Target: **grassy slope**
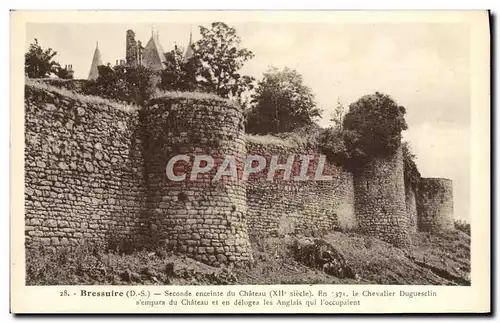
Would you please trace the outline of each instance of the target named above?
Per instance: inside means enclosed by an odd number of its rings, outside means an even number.
[[[76,252],[60,252],[56,254],[45,252],[31,252],[27,255],[28,269],[27,284],[153,284],[168,285],[231,284],[411,284],[434,285],[468,285],[470,268],[470,237],[462,232],[458,231],[453,233],[437,235],[415,234],[413,250],[403,251],[377,239],[352,233],[334,232],[323,238],[343,255],[349,265],[357,273],[356,278],[339,278],[325,274],[321,270],[308,267],[294,260],[289,248],[295,238],[270,238],[253,241],[255,264],[250,268],[214,268],[185,257],[166,253],[162,251],[142,251],[127,255],[118,255],[114,253],[104,253],[93,247],[86,247]]]

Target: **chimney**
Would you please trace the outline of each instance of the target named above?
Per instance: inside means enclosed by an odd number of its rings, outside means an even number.
[[[127,30],[126,35],[126,61],[128,65],[132,66],[137,64],[138,51],[137,48],[137,43],[135,39],[135,32],[132,30]]]
[[[69,78],[71,78],[72,79],[74,75],[74,71],[72,69],[72,64],[67,64],[69,65],[65,65],[65,70],[66,68]]]

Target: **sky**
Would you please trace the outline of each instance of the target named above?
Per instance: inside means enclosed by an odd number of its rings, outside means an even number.
[[[241,72],[260,80],[263,74],[270,66],[295,68],[303,77],[304,83],[312,89],[318,105],[323,111],[322,126],[327,126],[329,117],[339,100],[345,107],[362,96],[377,91],[388,94],[406,109],[409,129],[403,133],[403,139],[408,141],[417,157],[416,163],[423,177],[442,177],[453,179],[455,217],[469,221],[470,180],[470,73],[469,30],[467,24],[449,23],[400,23],[396,24],[378,23],[335,24],[293,23],[231,23],[242,40],[242,46],[252,50],[256,57],[246,63]],[[195,41],[199,36],[198,25],[209,26],[209,20],[190,24],[27,24],[26,50],[35,37],[43,47],[51,47],[59,52],[55,58],[61,65],[72,64],[76,78],[87,78],[97,41],[103,61],[114,64],[116,60],[125,58],[125,37],[127,28],[136,31],[136,39],[146,44],[153,30],[159,33],[160,41],[166,51],[172,49],[175,44],[186,47],[191,30]]]

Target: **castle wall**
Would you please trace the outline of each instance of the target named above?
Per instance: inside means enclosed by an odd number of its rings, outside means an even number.
[[[418,204],[417,208],[418,214],[418,227],[419,231],[427,232],[446,231],[454,230],[453,209],[453,188],[452,181],[448,179],[438,178],[422,178],[419,185]]]
[[[307,181],[283,180],[283,171],[277,171],[272,181],[266,180],[272,155],[279,156],[279,164],[285,164],[288,156],[295,155],[295,161],[291,177],[299,176],[301,163],[300,155],[314,155],[315,159],[309,163],[310,170],[307,175],[314,178],[316,168],[319,156],[315,150],[308,150],[295,147],[289,147],[278,144],[269,144],[247,140],[247,146],[248,154],[262,156],[266,159],[266,167],[258,173],[249,176],[247,184],[248,222],[250,234],[259,236],[280,235],[292,233],[308,234],[314,232],[327,232],[338,228],[347,229],[355,228],[357,224],[354,213],[354,191],[352,174],[327,162],[324,169],[323,175],[332,176],[332,180],[327,181],[305,180]]]
[[[408,217],[406,212],[403,157],[401,148],[399,148],[396,153],[391,156],[385,157],[378,157],[370,159],[363,168],[356,171],[354,175],[355,199],[355,208],[360,230],[361,232],[378,237],[380,239],[401,247],[405,247],[411,244],[411,239],[409,233],[409,225]]]
[[[154,100],[146,107],[139,109],[100,98],[85,96],[67,90],[78,91],[80,82],[44,82],[67,88],[61,89],[28,80],[25,89],[25,225],[27,245],[65,246],[85,241],[110,243],[114,241],[161,244],[167,249],[179,251],[201,261],[214,265],[252,260],[248,236],[280,236],[286,234],[326,233],[330,231],[356,229],[402,247],[410,245],[410,232],[453,230],[453,214],[452,181],[444,179],[422,179],[417,191],[405,186],[402,152],[383,158],[374,158],[353,174],[327,161],[322,175],[332,176],[332,180],[282,180],[283,171],[278,171],[270,182],[267,178],[271,156],[280,156],[279,163],[284,164],[290,155],[296,156],[291,177],[300,175],[301,155],[315,155],[306,175],[314,177],[319,158],[318,150],[276,139],[270,140],[244,135],[244,117],[241,110],[228,101],[213,96],[196,93],[165,96]],[[216,170],[225,156],[234,156],[239,180],[247,154],[265,157],[267,164],[259,173],[250,175],[247,181],[233,181],[227,177],[214,181]],[[217,163],[210,172],[198,175],[195,180],[189,180],[193,159],[199,155],[211,156]],[[176,162],[172,175],[187,175],[186,180],[178,181],[167,178],[166,167],[171,158],[180,154],[187,155],[189,162]]]
[[[214,265],[223,263],[247,261],[252,260],[246,222],[246,190],[244,182],[232,181],[226,177],[213,181],[218,167],[214,167],[209,173],[200,174],[193,180],[189,180],[191,172],[193,159],[197,155],[208,155],[216,160],[227,156],[235,156],[239,170],[246,152],[244,138],[243,111],[227,101],[213,97],[197,99],[169,98],[157,99],[144,110],[144,126],[147,132],[145,140],[145,157],[147,177],[148,203],[153,223],[152,238],[170,249],[180,251],[200,261]],[[190,162],[175,162],[174,175],[188,174],[185,180],[175,181],[166,177],[166,166],[171,158],[180,154],[188,155]]]
[[[413,233],[417,232],[417,203],[416,198],[417,194],[414,188],[410,186],[405,184],[405,198],[406,210],[408,218],[408,224],[410,232]]]
[[[142,222],[141,217],[144,213],[145,199],[141,142],[137,113],[127,106],[117,106],[105,100],[81,96],[42,85],[29,84],[25,86],[25,226],[26,242],[28,246],[41,245],[55,246],[79,244],[83,240],[94,242],[112,243],[115,239],[140,242],[143,237]]]

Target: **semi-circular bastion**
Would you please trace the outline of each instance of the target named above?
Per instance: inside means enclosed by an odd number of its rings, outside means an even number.
[[[193,158],[202,155],[212,156],[218,166],[225,156],[234,156],[239,175],[247,154],[258,154],[269,160],[273,154],[285,155],[320,154],[311,146],[303,151],[296,145],[285,145],[245,136],[243,110],[234,103],[211,95],[196,93],[166,93],[152,100],[145,107],[136,107],[78,93],[75,87],[55,87],[39,81],[27,80],[25,90],[25,239],[27,248],[37,247],[58,248],[87,243],[150,245],[180,252],[200,261],[213,265],[251,262],[252,258],[249,236],[304,234],[317,230],[324,234],[334,230],[357,230],[405,248],[411,244],[411,232],[453,230],[453,200],[451,179],[423,179],[417,190],[405,190],[401,148],[394,155],[371,160],[363,169],[352,172],[326,161],[325,174],[332,176],[330,181],[316,182],[299,182],[253,178],[247,182],[224,177],[214,181],[217,166],[190,181]],[[166,175],[166,168],[170,158],[183,154],[189,161],[176,161],[172,175],[187,175],[184,180],[173,180]]]
[[[218,167],[214,167],[207,173],[198,174],[195,178],[191,178],[193,161],[197,155],[209,156],[215,160],[214,164],[228,156],[233,156],[238,166],[242,164],[247,154],[244,139],[244,118],[242,109],[229,101],[206,95],[198,94],[191,98],[183,96],[176,98],[168,95],[154,100],[141,111],[145,134],[144,138],[146,174],[147,205],[151,213],[152,229],[152,237],[169,248],[185,253],[198,260],[217,265],[221,263],[250,261],[251,257],[246,218],[247,212],[245,182],[222,177],[218,180],[214,180]],[[184,180],[176,181],[166,177],[166,166],[172,158],[180,155],[188,156],[191,162],[180,161],[175,163],[175,176],[187,175]]]
[[[424,232],[449,231],[454,230],[453,209],[453,186],[451,180],[442,178],[422,178],[419,184],[419,196],[417,208],[418,216],[418,230]]]

